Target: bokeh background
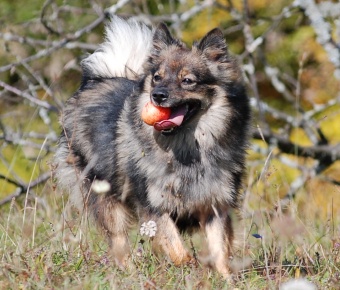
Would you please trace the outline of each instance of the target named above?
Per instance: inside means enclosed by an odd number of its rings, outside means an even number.
[[[248,175],[244,183],[244,203],[242,210],[244,217],[250,219],[249,232],[262,237],[265,231],[260,229],[264,219],[276,235],[290,238],[302,233],[299,221],[303,223],[305,229],[309,226],[316,230],[313,241],[307,248],[296,246],[295,257],[299,257],[301,249],[312,249],[322,237],[327,236],[327,247],[332,251],[339,245],[340,187],[340,7],[339,1],[294,0],[245,0],[241,1],[227,0],[75,0],[1,0],[0,5],[0,224],[1,239],[9,242],[11,213],[14,209],[24,215],[13,220],[21,220],[22,226],[36,218],[40,210],[43,228],[56,217],[51,210],[60,215],[67,198],[60,200],[62,194],[53,177],[53,157],[61,128],[57,118],[66,100],[78,89],[81,79],[80,61],[96,49],[103,40],[103,29],[112,14],[136,18],[153,26],[164,21],[174,34],[189,45],[217,26],[222,29],[231,53],[236,56],[242,68],[253,110],[253,136],[249,150],[247,168]],[[28,207],[34,208],[34,214],[29,218]],[[339,272],[339,254],[334,261]],[[31,238],[34,227],[26,231]],[[305,254],[305,266],[311,256]],[[7,249],[1,248],[3,259]],[[281,220],[275,219],[280,211]]]
[[[162,21],[169,25],[173,33],[189,44],[217,26],[223,29],[231,53],[236,55],[243,68],[254,113],[253,127],[254,137],[249,155],[246,197],[251,207],[264,206],[271,207],[280,200],[295,198],[300,209],[327,217],[334,208],[339,208],[340,159],[340,112],[339,108],[340,54],[340,3],[332,1],[268,1],[264,0],[244,1],[184,1],[109,1],[105,0],[91,1],[13,1],[5,0],[0,3],[0,190],[0,198],[3,199],[26,193],[43,197],[49,193],[51,181],[49,173],[53,166],[51,162],[60,130],[58,115],[64,103],[78,87],[81,79],[80,60],[93,51],[103,39],[103,28],[111,13],[138,18],[152,25]]]

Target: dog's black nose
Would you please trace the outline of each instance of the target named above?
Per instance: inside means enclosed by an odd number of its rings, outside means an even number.
[[[152,97],[153,101],[157,104],[160,104],[164,102],[168,99],[169,95],[167,91],[168,90],[162,89],[155,89],[152,93]]]

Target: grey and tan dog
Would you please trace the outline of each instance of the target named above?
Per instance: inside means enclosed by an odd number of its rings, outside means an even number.
[[[154,30],[134,20],[125,20],[115,16],[106,29],[106,40],[100,48],[82,62],[83,78],[80,88],[68,101],[61,116],[62,133],[56,156],[56,175],[60,182],[70,193],[71,202],[81,208],[86,207],[109,240],[111,252],[116,262],[124,266],[130,253],[127,232],[133,224],[151,220],[155,222],[158,229],[152,241],[156,248],[160,248],[177,265],[191,262],[192,256],[183,244],[180,231],[198,228],[205,233],[211,260],[218,272],[227,277],[229,273],[228,261],[234,237],[230,213],[231,209],[239,206],[241,184],[245,170],[245,160],[250,124],[250,109],[240,70],[236,62],[229,54],[222,32],[218,29],[213,30],[189,48],[182,42],[172,37],[166,26],[162,23]],[[141,112],[145,104],[150,101],[155,105],[172,109],[169,121],[155,128],[144,123],[141,119]],[[93,180],[106,180],[111,188],[104,194],[96,193],[92,188]]]

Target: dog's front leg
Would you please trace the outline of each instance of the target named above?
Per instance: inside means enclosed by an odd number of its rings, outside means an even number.
[[[206,235],[211,261],[218,272],[223,275],[226,279],[230,279],[230,273],[228,263],[229,258],[231,254],[231,250],[233,239],[233,231],[230,217],[225,213],[220,214],[215,211],[213,215],[209,219],[204,222],[204,228]]]
[[[168,214],[164,214],[158,217],[153,217],[157,225],[157,231],[153,240],[153,246],[155,250],[161,249],[170,259],[173,263],[177,266],[191,262],[193,258],[192,257],[184,246],[182,239],[176,226],[174,222]]]

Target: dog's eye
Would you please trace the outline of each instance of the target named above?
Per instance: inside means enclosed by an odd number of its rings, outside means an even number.
[[[192,79],[188,78],[184,78],[182,81],[182,84],[187,85],[191,85],[195,83],[196,82]]]
[[[160,80],[162,79],[160,75],[156,74],[153,76],[153,81],[156,82],[162,81]]]

